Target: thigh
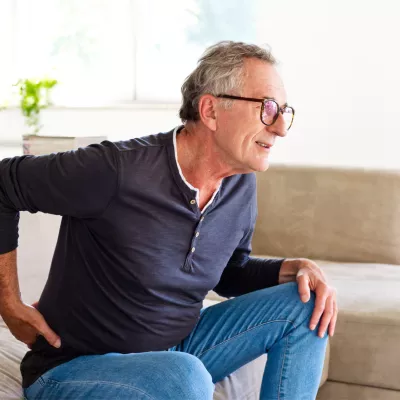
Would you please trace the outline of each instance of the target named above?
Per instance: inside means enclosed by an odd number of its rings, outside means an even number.
[[[195,400],[212,399],[213,385],[209,374],[199,359],[189,354],[164,352],[153,352],[129,354],[112,353],[103,355],[83,356],[54,368],[46,373],[25,391],[25,395],[28,400],[55,399],[59,400],[70,399],[78,400],[89,399],[107,399],[156,400],[161,399],[170,400],[178,398]]]
[[[187,352],[196,356],[202,361],[213,378],[213,382],[218,382],[242,366],[268,352],[271,347],[281,339],[288,335],[299,325],[310,319],[314,306],[315,295],[312,295],[309,303],[302,303],[299,297],[297,283],[289,283],[257,291],[228,300],[204,309],[201,314],[201,318],[192,333],[172,350]],[[311,333],[316,335],[316,331]]]

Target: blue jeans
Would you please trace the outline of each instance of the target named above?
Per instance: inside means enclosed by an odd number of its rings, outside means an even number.
[[[209,400],[213,397],[214,384],[242,366],[267,352],[268,359],[263,378],[260,399],[265,400],[315,400],[322,371],[327,339],[326,333],[322,339],[317,336],[317,330],[311,331],[308,326],[315,302],[315,294],[306,305],[300,301],[296,283],[288,283],[237,297],[202,310],[201,317],[191,333],[183,341],[167,351],[127,354],[110,353],[103,355],[82,356],[49,370],[24,392],[28,400],[45,399],[69,399],[80,400],[86,399],[177,400]]]

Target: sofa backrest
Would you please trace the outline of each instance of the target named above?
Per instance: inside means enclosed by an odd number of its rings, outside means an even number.
[[[315,259],[356,262],[370,262],[394,264],[400,264],[400,171],[373,170],[321,167],[272,165],[267,172],[257,174],[258,196],[258,216],[253,243],[253,254],[265,254],[288,257],[305,257]]]

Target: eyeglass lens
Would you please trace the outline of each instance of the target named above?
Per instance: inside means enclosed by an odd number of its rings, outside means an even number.
[[[276,102],[272,100],[265,100],[262,115],[262,121],[267,125],[272,125],[275,121],[279,112],[278,106]],[[284,110],[283,115],[286,126],[286,129],[289,129],[292,123],[293,119],[293,109],[290,107],[285,107]]]

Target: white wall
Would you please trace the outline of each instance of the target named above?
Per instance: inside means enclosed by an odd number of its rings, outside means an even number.
[[[398,42],[400,35],[400,2],[396,0],[293,0],[282,2],[265,2],[265,22],[260,29],[282,63],[282,69],[290,99],[297,112],[295,125],[279,150],[279,159],[292,162],[296,161],[317,163],[363,165],[400,168],[400,158],[398,152],[400,141],[399,115],[400,111],[400,49]]]
[[[397,42],[400,37],[400,25],[398,19],[400,12],[400,0],[301,0],[288,0],[284,2],[265,0],[263,14],[258,27],[260,42],[268,42],[281,63],[280,67],[286,83],[290,103],[296,108],[296,121],[288,137],[279,140],[271,155],[271,160],[282,162],[400,168],[398,149],[400,142],[399,114],[400,110],[400,49]],[[179,123],[177,116],[178,105],[165,108],[137,105],[118,109],[57,109],[45,111],[43,121],[45,125],[44,134],[84,134],[107,135],[112,141],[167,130]],[[0,112],[0,139],[11,136],[18,137],[23,133],[22,119],[17,110]]]

